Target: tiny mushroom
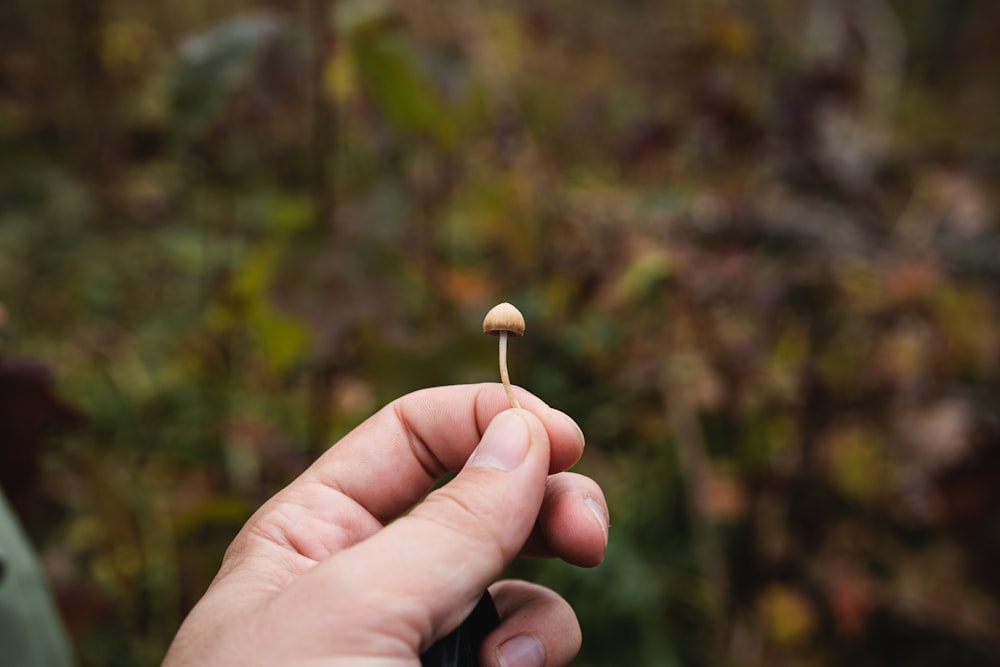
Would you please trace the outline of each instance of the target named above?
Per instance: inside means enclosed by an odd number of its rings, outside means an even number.
[[[483,334],[499,336],[499,364],[502,383],[512,407],[520,409],[520,405],[514,394],[510,384],[506,355],[508,335],[519,337],[525,333],[525,320],[520,311],[510,303],[504,302],[493,307],[486,315],[483,322]]]

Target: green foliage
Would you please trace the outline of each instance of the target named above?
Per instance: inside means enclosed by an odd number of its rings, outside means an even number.
[[[606,563],[586,572],[558,563],[518,562],[511,571],[553,586],[574,603],[585,633],[579,665],[996,665],[1000,647],[1000,545],[995,534],[1000,336],[996,174],[1000,93],[995,83],[997,7],[986,1],[857,4],[847,24],[830,2],[446,3],[363,0],[303,3],[15,2],[0,11],[0,353],[52,366],[62,396],[86,417],[86,426],[51,440],[30,517],[84,665],[157,664],[179,622],[210,580],[227,543],[256,506],[382,403],[426,385],[495,380],[495,349],[477,331],[484,312],[497,301],[512,301],[525,313],[529,332],[510,353],[513,378],[580,421],[589,443],[578,470],[600,480],[611,502],[612,538]]]

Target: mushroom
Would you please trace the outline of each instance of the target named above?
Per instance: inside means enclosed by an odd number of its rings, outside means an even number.
[[[502,383],[512,407],[517,408],[521,407],[512,390],[509,378],[506,357],[508,335],[519,337],[525,333],[525,320],[520,311],[509,303],[505,302],[492,307],[483,320],[483,333],[499,337],[499,365]]]

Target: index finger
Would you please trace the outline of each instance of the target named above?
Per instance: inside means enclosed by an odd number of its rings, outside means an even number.
[[[400,515],[421,499],[446,472],[459,470],[477,445],[492,418],[511,406],[500,383],[484,383],[475,385],[454,385],[421,390],[396,399],[360,425],[325,453],[293,484],[319,482],[351,498],[384,523]],[[546,429],[551,444],[550,473],[559,472],[575,464],[582,454],[584,443],[582,432],[570,416],[546,405],[541,399],[521,389],[516,389],[523,408],[537,415]]]

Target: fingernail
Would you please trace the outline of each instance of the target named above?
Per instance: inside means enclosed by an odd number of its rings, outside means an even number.
[[[609,535],[609,519],[603,507],[593,498],[588,496],[584,500],[585,503],[597,519],[603,533],[605,547],[608,547]]]
[[[496,653],[499,664],[503,667],[543,667],[545,660],[544,650],[540,642],[534,637],[530,635],[523,634],[512,637],[497,647]]]
[[[508,410],[497,415],[487,428],[480,443],[474,452],[469,462],[470,466],[491,468],[506,471],[512,470],[520,465],[525,459],[530,443],[530,432],[526,420],[514,410]]]

